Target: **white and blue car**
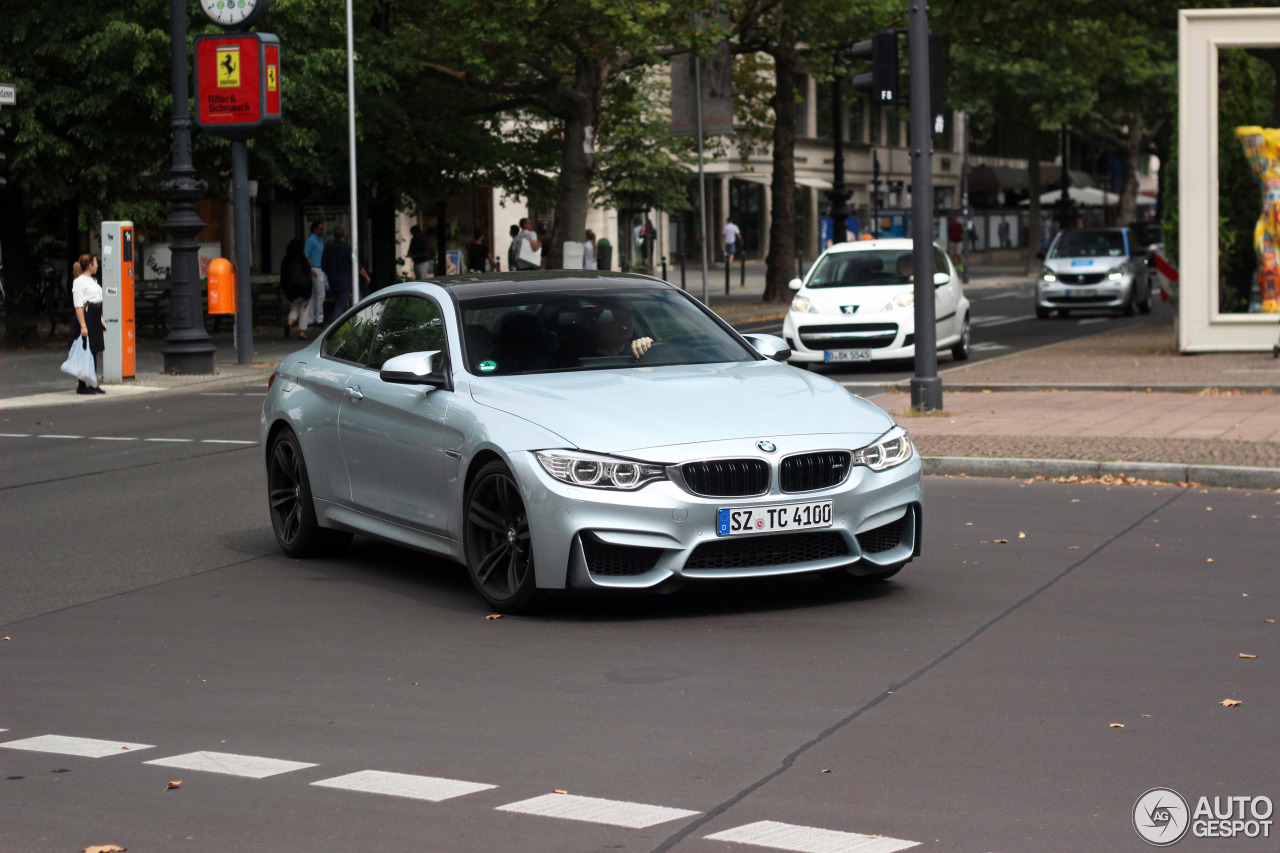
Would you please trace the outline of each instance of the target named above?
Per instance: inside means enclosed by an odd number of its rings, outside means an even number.
[[[1036,283],[1036,317],[1046,320],[1055,309],[1064,318],[1077,309],[1098,309],[1117,310],[1131,317],[1136,311],[1145,314],[1151,310],[1152,286],[1148,260],[1150,249],[1138,241],[1136,233],[1128,228],[1095,228],[1062,231],[1058,234],[1043,257],[1043,265]]]

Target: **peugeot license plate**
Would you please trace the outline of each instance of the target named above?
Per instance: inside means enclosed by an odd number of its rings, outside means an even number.
[[[839,350],[830,350],[824,351],[824,362],[867,362],[871,361],[871,349],[841,349]]]
[[[756,506],[748,508],[718,508],[717,536],[725,536],[823,528],[832,526],[833,502],[828,500],[796,504],[768,506]]]

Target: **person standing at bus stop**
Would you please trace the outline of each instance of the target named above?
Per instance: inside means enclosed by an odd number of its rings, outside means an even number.
[[[309,315],[311,324],[324,325],[324,302],[328,287],[328,277],[321,267],[325,245],[325,224],[318,220],[311,223],[311,232],[305,243],[304,253],[311,266],[312,292]]]
[[[105,321],[103,317],[103,289],[93,277],[97,273],[99,266],[96,256],[87,253],[81,255],[72,268],[76,276],[72,285],[72,301],[78,323],[78,337],[74,337],[76,329],[73,325],[73,341],[86,337],[94,359],[96,372],[101,360],[101,353],[105,350],[104,339]],[[77,394],[105,394],[99,385],[90,386],[82,380],[78,381]]]

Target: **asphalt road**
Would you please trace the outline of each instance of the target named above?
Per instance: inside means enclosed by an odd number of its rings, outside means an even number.
[[[1034,287],[1030,280],[1023,286],[965,286],[965,293],[971,304],[972,339],[970,364],[1078,337],[1150,322],[1168,309],[1157,303],[1151,316],[1122,317],[1111,311],[1075,310],[1067,319],[1055,315],[1043,321],[1035,317]],[[910,378],[915,370],[912,360],[818,367],[821,372],[856,391],[863,386],[877,387]],[[781,335],[782,321],[738,325],[741,330]],[[957,364],[948,351],[939,355],[939,369],[944,370]]]
[[[1280,796],[1275,760],[1280,660],[1275,493],[952,479],[926,481],[925,553],[891,582],[851,594],[814,578],[693,588],[666,597],[563,599],[541,616],[490,620],[460,568],[366,540],[331,558],[294,562],[276,551],[266,516],[260,453],[255,440],[261,385],[80,406],[7,412],[0,441],[0,541],[4,541],[0,612],[0,851],[67,851],[110,842],[131,850],[426,851],[714,851],[783,849],[885,853],[916,841],[921,852],[1116,851],[1147,849],[1130,824],[1134,801],[1151,787],[1168,786],[1187,796]],[[1276,851],[1275,826],[1269,839],[1183,839],[1178,851]]]

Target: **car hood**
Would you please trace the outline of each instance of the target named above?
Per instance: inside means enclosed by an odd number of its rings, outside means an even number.
[[[860,320],[874,320],[884,307],[903,294],[914,294],[914,285],[909,283],[888,285],[840,287],[804,288],[799,294],[809,299],[814,308],[821,314],[844,314],[849,306],[856,306],[857,310],[851,315]]]
[[[869,442],[889,429],[894,422],[885,412],[824,377],[772,361],[723,364],[689,365],[482,378],[471,381],[471,395],[477,403],[520,417],[566,438],[579,449],[624,454],[651,448],[748,437],[773,439],[789,435],[832,433],[855,434]]]
[[[1105,273],[1123,267],[1128,259],[1124,257],[1104,257],[1076,258],[1065,257],[1048,259],[1044,262],[1044,266],[1056,273],[1074,274],[1081,273]]]

